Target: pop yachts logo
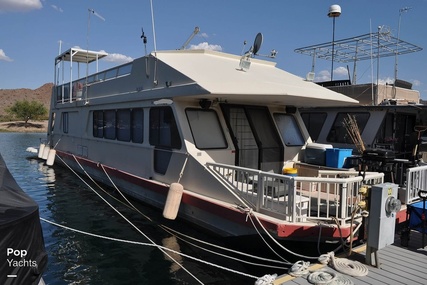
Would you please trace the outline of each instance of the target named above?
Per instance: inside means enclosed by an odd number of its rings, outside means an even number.
[[[30,260],[26,259],[27,254],[28,254],[27,250],[19,250],[11,248],[7,248],[6,254],[7,258],[7,262],[10,268],[11,267],[15,267],[13,268],[22,267],[37,267],[37,262],[33,260],[29,259]]]

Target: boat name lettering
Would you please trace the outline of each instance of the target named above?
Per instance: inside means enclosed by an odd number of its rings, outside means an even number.
[[[143,86],[137,86],[136,88],[136,92],[137,90],[138,92],[143,90],[144,89]]]

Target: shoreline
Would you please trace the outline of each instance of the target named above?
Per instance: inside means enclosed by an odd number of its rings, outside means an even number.
[[[0,132],[8,132],[29,133],[34,133],[38,132],[43,133],[47,133],[47,130],[48,120],[32,120],[27,123],[27,127],[25,127],[25,122],[23,121],[18,121],[0,122]]]

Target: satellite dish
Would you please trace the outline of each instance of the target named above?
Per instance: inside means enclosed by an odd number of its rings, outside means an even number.
[[[259,50],[262,44],[263,40],[263,35],[260,33],[258,33],[255,38],[253,46],[253,54],[257,54],[257,53]]]

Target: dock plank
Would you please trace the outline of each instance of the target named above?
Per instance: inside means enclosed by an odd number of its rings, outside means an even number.
[[[378,251],[379,268],[368,265],[369,272],[367,276],[359,277],[346,276],[355,283],[353,284],[368,285],[397,284],[418,284],[422,285],[427,284],[427,247],[421,248],[421,238],[422,234],[416,231],[411,231],[411,237],[407,247],[402,246],[400,240],[400,236],[396,234],[394,243]],[[277,285],[293,284],[304,285],[310,284],[305,277],[292,278],[288,275],[283,275],[278,277],[274,284]],[[357,260],[365,264],[366,247],[362,246],[353,254],[348,258],[351,260]],[[325,266],[319,270],[327,269],[330,271],[340,273],[329,267]],[[280,281],[282,276],[283,282]],[[313,265],[318,268],[318,265]]]

